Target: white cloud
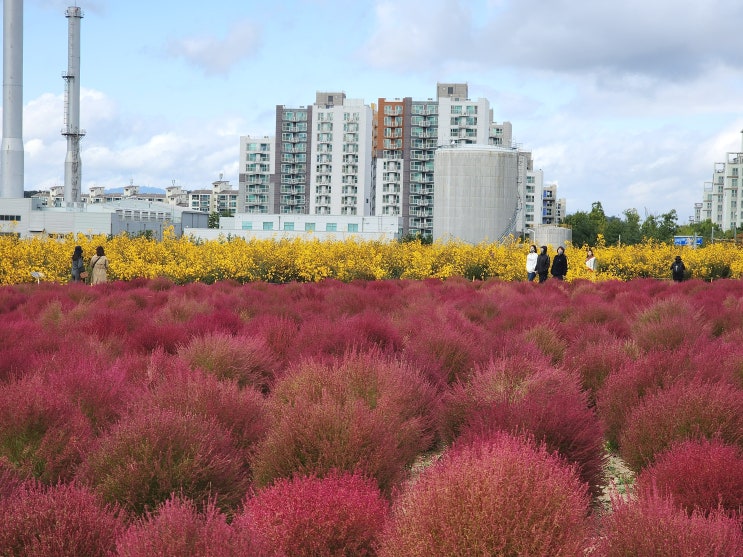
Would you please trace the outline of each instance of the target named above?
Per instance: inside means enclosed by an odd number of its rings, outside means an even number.
[[[222,38],[211,36],[192,37],[171,40],[167,46],[167,51],[171,56],[183,59],[190,64],[201,69],[207,75],[226,75],[240,61],[253,55],[260,48],[261,40],[261,33],[259,27],[251,21],[243,20],[233,24],[226,36]]]
[[[102,185],[108,188],[119,187],[132,181],[136,184],[164,188],[174,180],[191,189],[206,187],[224,172],[224,179],[236,180],[238,167],[239,131],[244,125],[235,117],[207,122],[196,118],[171,122],[163,119],[153,122],[129,115],[120,114],[116,103],[100,91],[82,90],[81,95],[81,122],[88,132],[81,142],[82,175],[84,191],[93,185]],[[66,140],[61,134],[63,103],[63,95],[46,94],[29,102],[25,108],[24,127],[26,189],[46,188],[63,183]]]

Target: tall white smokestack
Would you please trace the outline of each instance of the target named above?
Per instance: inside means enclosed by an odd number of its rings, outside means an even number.
[[[1,166],[0,198],[24,198],[24,151],[22,135],[23,109],[23,0],[4,0],[3,23],[3,134],[1,147],[2,151]]]
[[[81,180],[80,139],[86,133],[79,128],[80,114],[80,25],[83,14],[81,8],[75,6],[67,8],[66,15],[68,22],[68,70],[63,76],[66,82],[65,93],[65,118],[62,133],[67,139],[67,150],[65,162],[65,176],[64,199],[66,203],[81,202]]]

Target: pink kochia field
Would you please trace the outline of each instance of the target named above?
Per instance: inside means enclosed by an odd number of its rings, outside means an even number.
[[[735,280],[672,282],[641,279],[625,282],[469,282],[465,279],[271,284],[223,282],[177,286],[163,278],[97,285],[27,284],[0,288],[0,556],[417,556],[490,555],[519,556],[743,556],[743,282]]]

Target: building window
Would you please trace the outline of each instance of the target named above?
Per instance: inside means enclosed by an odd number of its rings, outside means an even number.
[[[337,231],[337,223],[327,223],[326,226],[326,231],[331,232],[333,232]]]
[[[284,230],[291,231],[295,230],[294,226],[294,222],[285,222],[284,225]]]
[[[263,224],[263,230],[273,230],[273,224],[275,224],[271,221],[264,221]]]
[[[315,231],[315,223],[313,222],[306,222],[305,225],[305,231]]]
[[[19,215],[0,215],[0,221],[20,222],[21,220],[21,216]]]
[[[358,232],[358,224],[356,223],[349,223],[347,227],[347,231],[350,232]]]

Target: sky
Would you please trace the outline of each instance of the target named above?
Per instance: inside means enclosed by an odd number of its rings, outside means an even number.
[[[130,184],[158,188],[179,185],[185,189],[203,189],[221,177],[238,187],[239,136],[273,134],[276,105],[305,106],[313,103],[317,91],[344,91],[347,97],[373,103],[380,98],[410,97],[419,100],[435,97],[437,82],[467,82],[471,99],[488,98],[495,122],[512,122],[514,141],[533,153],[534,167],[543,169],[545,181],[558,183],[558,196],[566,198],[567,212],[590,211],[593,202],[600,201],[607,215],[621,216],[626,209],[636,209],[641,217],[677,210],[680,225],[688,221],[716,162],[724,160],[727,152],[743,150],[743,3],[726,0],[380,0],[220,0],[215,2],[115,0],[24,0],[24,131],[26,191],[64,184],[64,73],[67,68],[67,6],[81,6],[81,127],[87,132],[81,143],[83,192],[94,186],[115,188]]]

